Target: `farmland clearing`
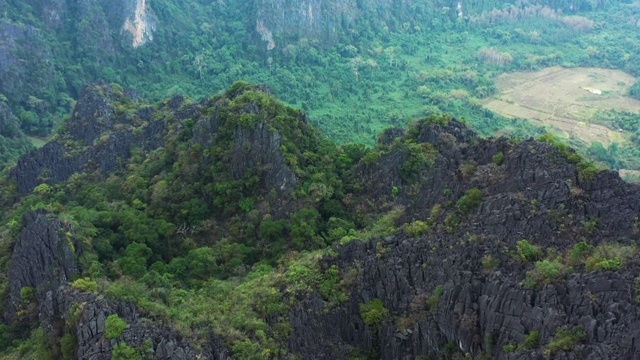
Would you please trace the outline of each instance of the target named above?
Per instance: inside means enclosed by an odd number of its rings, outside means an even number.
[[[535,72],[519,72],[502,74],[496,78],[497,94],[483,103],[485,107],[508,118],[525,118],[538,125],[546,126],[554,135],[567,139],[578,139],[588,145],[597,140],[606,147],[613,142],[625,143],[629,135],[603,123],[597,123],[596,115],[598,111],[609,110],[640,112],[640,101],[626,96],[629,89],[636,81],[634,77],[619,70],[595,68],[573,68],[551,67]]]

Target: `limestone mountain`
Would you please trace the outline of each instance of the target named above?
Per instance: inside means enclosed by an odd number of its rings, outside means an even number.
[[[150,106],[116,84],[98,84],[85,87],[68,121],[48,144],[23,156],[2,181],[2,307],[4,320],[0,327],[0,344],[6,356],[65,359],[196,358],[219,359],[487,358],[506,359],[632,359],[637,352],[640,318],[637,301],[639,269],[637,242],[640,187],[623,182],[615,172],[601,171],[549,134],[537,139],[481,138],[464,123],[447,116],[434,116],[415,122],[406,129],[388,129],[372,150],[360,145],[337,145],[323,138],[302,112],[277,102],[266,87],[237,82],[224,93],[193,102],[179,95]]]
[[[523,131],[511,122],[486,119],[485,110],[474,101],[491,95],[496,90],[492,78],[496,71],[535,68],[552,65],[617,67],[636,74],[637,53],[635,42],[626,40],[637,22],[635,7],[626,0],[606,1],[428,1],[420,2],[379,0],[345,1],[205,1],[145,0],[84,1],[2,0],[0,6],[0,101],[13,115],[12,126],[31,136],[47,137],[65,120],[85,84],[103,81],[121,83],[152,103],[181,93],[197,100],[226,88],[239,79],[268,84],[276,96],[312,115],[310,120],[334,141],[374,143],[377,133],[390,125],[402,125],[407,119],[445,111],[480,125],[476,129],[485,136],[503,128]],[[18,145],[8,143],[9,150],[0,152],[0,160],[14,160],[25,151],[24,140]],[[503,59],[497,62],[477,55],[480,48]],[[358,113],[344,110],[366,102]],[[602,28],[614,41],[602,40]],[[487,33],[485,24],[496,24]],[[558,57],[558,48],[566,54]]]

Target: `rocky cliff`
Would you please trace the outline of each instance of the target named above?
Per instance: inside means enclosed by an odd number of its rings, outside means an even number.
[[[480,140],[459,123],[453,122],[446,126],[432,125],[421,128],[416,138],[419,143],[428,142],[439,150],[433,166],[417,182],[418,190],[409,197],[397,196],[394,201],[405,206],[400,224],[422,218],[430,227],[420,237],[408,231],[366,242],[355,241],[338,248],[335,259],[327,259],[327,265],[337,265],[345,274],[357,273],[349,292],[349,301],[330,310],[317,293],[290,310],[293,328],[290,347],[305,358],[345,358],[349,349],[370,349],[385,359],[413,359],[419,356],[439,357],[448,351],[458,351],[476,357],[484,354],[499,359],[538,359],[544,356],[559,359],[633,359],[638,353],[640,314],[636,298],[636,279],[640,270],[637,254],[633,254],[624,272],[596,271],[586,273],[584,267],[577,266],[574,273],[559,275],[536,287],[523,285],[532,267],[517,256],[517,241],[527,239],[556,256],[580,241],[595,245],[617,243],[631,244],[637,241],[638,198],[640,194],[638,187],[625,183],[613,172],[601,172],[591,179],[581,179],[574,166],[551,145],[530,140],[517,143],[504,139]],[[406,189],[417,184],[406,184],[401,177],[402,151],[390,151],[371,169],[361,171],[369,195],[386,197],[392,185]],[[450,199],[458,199],[471,187],[483,191],[483,202],[460,220],[459,227],[448,227],[444,210],[441,215],[430,210]],[[374,328],[363,321],[361,305],[378,298],[388,312]],[[573,346],[560,350],[549,346],[561,329],[583,329],[585,335]],[[534,347],[521,346],[513,353],[504,352],[505,346],[524,344],[528,334],[537,333]],[[497,166],[491,159],[498,152],[504,154],[504,162]],[[584,228],[590,221],[598,221],[594,230]]]
[[[27,213],[24,218],[21,232],[16,242],[10,262],[8,277],[11,279],[5,316],[8,323],[25,321],[35,316],[47,335],[57,338],[63,337],[66,332],[72,332],[77,342],[74,352],[74,358],[83,359],[105,360],[110,359],[114,346],[122,341],[133,348],[146,348],[147,356],[153,359],[209,359],[224,360],[228,358],[228,352],[222,344],[221,339],[212,333],[204,346],[195,347],[169,327],[151,322],[132,303],[108,301],[98,294],[78,291],[69,285],[70,279],[78,274],[76,260],[79,254],[81,244],[74,241],[74,229],[54,216],[40,210]],[[108,338],[105,332],[105,320],[114,313],[126,321],[127,327],[117,338]],[[59,344],[53,344],[53,352],[60,354]],[[37,306],[30,307],[30,301]],[[148,346],[144,341],[151,341]],[[26,289],[34,289],[33,293]]]
[[[452,356],[505,359],[632,359],[640,350],[640,314],[638,307],[640,264],[636,246],[639,235],[640,189],[608,171],[599,171],[567,147],[547,135],[540,140],[482,139],[464,124],[448,117],[431,117],[403,129],[386,130],[373,151],[351,145],[339,147],[322,140],[299,111],[275,102],[266,88],[239,82],[223,94],[195,103],[178,96],[150,107],[138,103],[135,95],[112,84],[87,86],[69,121],[51,143],[23,157],[9,175],[17,191],[13,210],[7,210],[9,231],[0,233],[1,243],[11,250],[7,271],[5,321],[16,338],[25,338],[36,323],[49,337],[53,354],[82,359],[107,359],[122,346],[155,359],[223,358],[258,356],[269,358],[341,359],[361,356],[388,359],[438,358]],[[221,307],[205,301],[247,290],[245,281],[263,279],[255,291]],[[138,285],[141,293],[124,300],[107,290],[117,282]],[[127,324],[117,336],[106,335],[106,318],[115,314]],[[199,314],[183,314],[189,325],[173,325],[181,311],[208,312],[221,310],[218,321]],[[305,252],[324,248],[323,257]],[[23,212],[21,226],[10,221]],[[83,183],[72,174],[84,174]]]
[[[56,336],[64,336],[64,328],[55,328],[56,324],[66,323],[67,329],[73,331],[78,344],[74,353],[74,358],[81,359],[104,360],[111,359],[114,346],[119,343],[124,343],[133,348],[142,349],[148,358],[156,360],[173,359],[185,360],[190,359],[200,359],[225,360],[230,359],[227,350],[218,336],[211,332],[203,344],[196,344],[165,325],[152,321],[132,303],[108,301],[96,294],[83,293],[68,286],[63,286],[48,292],[40,305],[41,316],[44,320],[43,325],[50,332],[58,332]],[[106,319],[114,314],[126,321],[127,326],[118,337],[111,339],[106,335]]]
[[[130,157],[132,147],[138,147],[148,152],[157,148],[163,143],[162,138],[166,131],[164,123],[151,118],[151,112],[144,109],[137,110],[133,118],[131,114],[117,113],[114,107],[117,101],[133,102],[129,94],[125,94],[106,85],[85,86],[85,88],[71,118],[66,124],[66,130],[58,137],[41,148],[33,151],[20,159],[17,164],[10,172],[10,177],[16,181],[18,191],[22,196],[30,193],[38,184],[46,182],[52,184],[68,180],[72,174],[84,172],[106,175],[125,165]]]
[[[50,216],[44,211],[36,211],[25,214],[22,225],[22,229],[12,253],[8,275],[11,280],[8,296],[8,302],[6,312],[6,317],[9,323],[16,318],[16,312],[25,296],[23,289],[30,288],[35,290],[37,298],[44,298],[46,293],[68,282],[72,276],[77,274],[76,255],[74,251],[75,247],[71,233],[72,229],[65,229],[63,224],[57,218]]]

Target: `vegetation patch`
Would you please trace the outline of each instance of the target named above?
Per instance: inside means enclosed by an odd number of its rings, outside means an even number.
[[[554,336],[550,341],[545,352],[546,355],[552,355],[560,351],[570,351],[575,346],[582,342],[587,337],[584,331],[581,326],[576,326],[570,329],[568,328],[560,327],[556,329],[556,332]]]
[[[544,256],[544,252],[540,248],[540,247],[531,243],[527,240],[524,239],[517,242],[516,245],[517,252],[520,260],[530,262],[534,262],[540,259]]]
[[[373,299],[360,305],[360,314],[364,322],[372,329],[377,329],[382,322],[389,316],[389,311],[385,308],[383,303],[381,299]]]
[[[114,339],[120,337],[125,329],[126,329],[127,325],[126,321],[121,318],[116,314],[112,314],[106,318],[105,323],[105,335],[107,339]]]
[[[457,201],[456,205],[459,210],[462,214],[467,214],[473,209],[477,207],[482,202],[483,196],[482,191],[476,188],[473,188],[466,191],[464,195]]]

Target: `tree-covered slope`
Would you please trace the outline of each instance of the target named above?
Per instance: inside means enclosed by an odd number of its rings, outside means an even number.
[[[6,99],[0,97],[0,168],[4,168],[16,161],[19,157],[32,148],[32,145],[22,133],[19,127],[19,123],[6,103]]]
[[[626,184],[614,172],[600,171],[550,134],[535,140],[482,139],[461,122],[445,116],[430,116],[403,129],[387,129],[371,151],[362,145],[337,145],[323,138],[302,113],[277,101],[265,87],[239,82],[221,94],[196,102],[177,96],[149,106],[118,85],[87,85],[67,122],[48,144],[23,156],[2,181],[2,311],[0,343],[5,358],[164,359],[168,358],[249,359],[318,358],[448,358],[467,354],[473,358],[549,358],[625,359],[635,352],[639,317],[636,300],[638,268],[638,186]]]
[[[391,125],[398,126],[411,119],[445,111],[467,119],[485,137],[500,129],[520,137],[538,133],[528,125],[500,118],[483,109],[479,101],[496,91],[492,78],[502,71],[539,68],[554,65],[616,67],[638,76],[638,7],[630,1],[507,1],[433,1],[421,2],[370,0],[360,1],[220,1],[214,2],[158,0],[79,1],[3,0],[0,4],[0,28],[5,36],[0,41],[0,94],[4,95],[22,130],[30,135],[44,136],[62,122],[85,83],[102,81],[122,83],[153,102],[179,93],[199,99],[226,88],[238,79],[267,84],[278,97],[308,113],[312,122],[334,141],[373,144],[379,131]],[[630,163],[626,167],[638,167],[632,149],[622,158]]]

